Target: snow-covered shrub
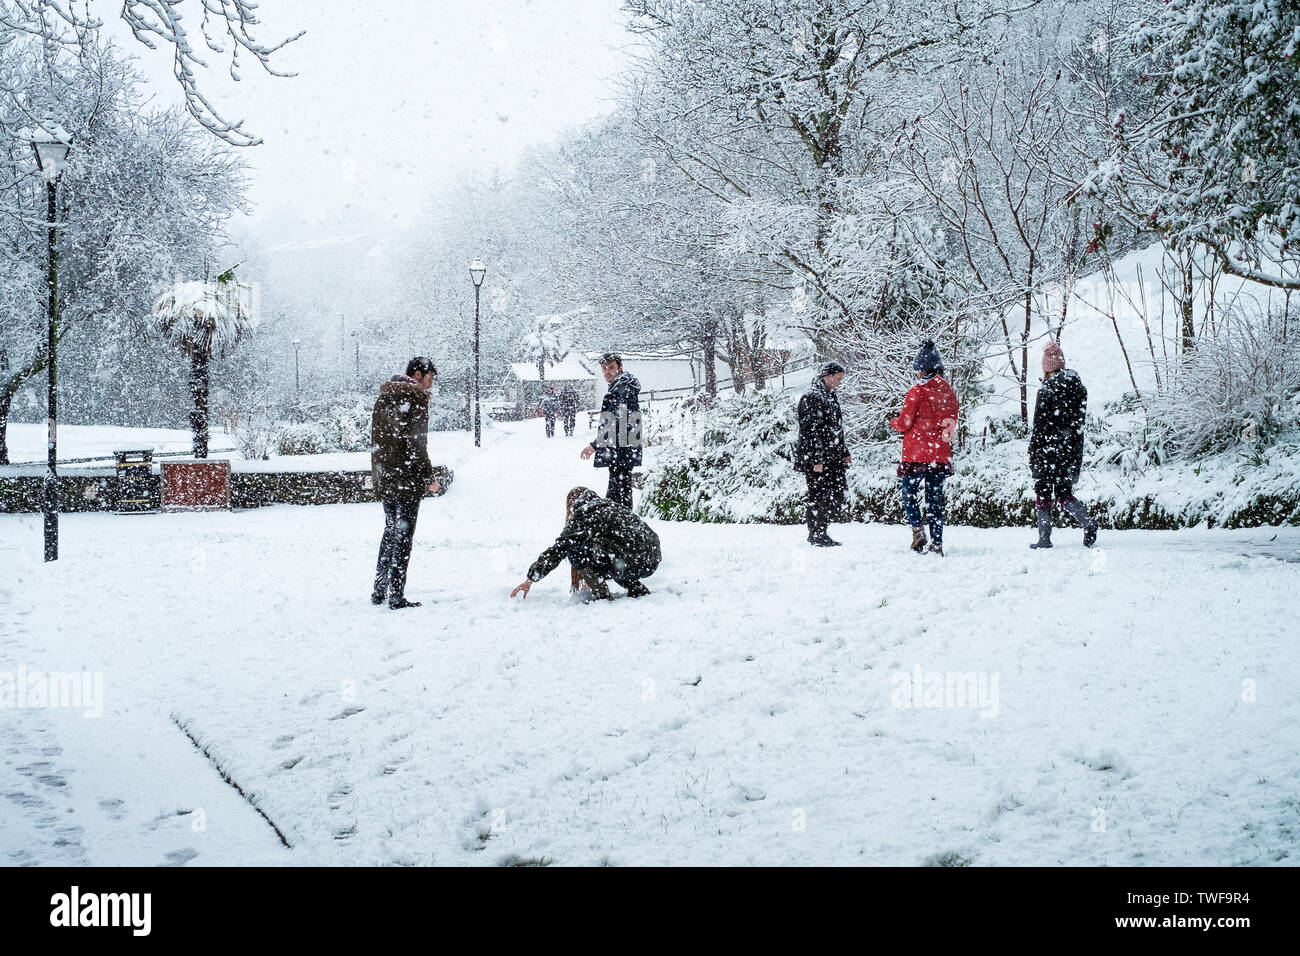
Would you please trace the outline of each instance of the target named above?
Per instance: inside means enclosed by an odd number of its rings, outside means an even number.
[[[1232,310],[1215,329],[1206,329],[1192,351],[1179,359],[1163,392],[1150,400],[1151,421],[1172,453],[1187,457],[1203,456],[1243,446],[1266,446],[1299,422],[1297,402],[1300,397],[1300,351],[1293,336],[1288,340],[1281,335],[1282,317]]]
[[[447,393],[435,391],[430,394],[429,425],[431,431],[453,431],[464,430],[467,426],[466,403],[465,396],[458,391],[453,390]]]
[[[797,434],[796,407],[792,398],[767,391],[721,398],[715,406],[684,410],[682,427],[689,438],[664,446],[647,472],[641,508],[644,513],[671,520],[738,522],[799,521],[803,513],[803,483],[792,467],[794,444]]]
[[[373,399],[362,396],[353,396],[331,406],[328,417],[322,424],[327,433],[327,438],[333,446],[332,450],[347,452],[367,451],[370,447],[370,437],[371,415],[373,408]]]
[[[994,445],[1016,439],[1025,439],[1028,435],[1028,426],[1017,413],[990,419],[987,423],[987,439],[989,443]]]
[[[268,458],[276,443],[276,437],[272,422],[263,410],[250,415],[242,424],[236,427],[235,432],[237,447],[245,460],[263,460]]]
[[[336,449],[331,446],[320,424],[312,422],[284,424],[275,435],[275,450],[278,455],[301,455],[322,454]]]

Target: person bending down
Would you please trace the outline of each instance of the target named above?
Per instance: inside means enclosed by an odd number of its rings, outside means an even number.
[[[612,598],[607,582],[611,579],[624,588],[630,597],[639,597],[651,593],[640,580],[653,574],[662,560],[659,536],[638,516],[622,504],[599,496],[587,487],[576,487],[569,492],[566,501],[566,524],[555,542],[541,554],[529,569],[526,579],[512,590],[511,597],[521,595],[526,598],[531,586],[546,576],[567,558],[572,568],[571,588],[576,591],[580,582],[587,584],[593,598],[607,600]]]

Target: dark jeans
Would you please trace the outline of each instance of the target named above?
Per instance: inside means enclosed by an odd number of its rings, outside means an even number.
[[[564,412],[562,416],[565,435],[571,438],[576,429],[576,410]]]
[[[379,551],[374,588],[375,595],[388,595],[390,599],[403,599],[421,497],[384,499],[382,503],[385,517],[385,527]]]
[[[1040,509],[1052,509],[1054,498],[1064,507],[1074,500],[1072,481],[1068,479],[1049,477],[1035,480],[1034,487],[1037,498],[1036,507]]]
[[[555,430],[555,416],[545,416],[545,431],[548,438],[554,436]]]
[[[905,476],[901,480],[904,511],[911,526],[919,528],[923,522],[918,500],[918,492],[923,481],[925,486],[926,516],[928,520],[931,541],[936,545],[942,545],[944,519],[943,484],[947,476],[943,474],[925,473]]]
[[[842,499],[843,471],[826,469],[819,473],[811,471],[805,472],[806,484],[805,516],[810,538],[826,535],[828,525],[831,520],[838,517],[842,507]]]
[[[609,478],[606,499],[618,502],[632,510],[633,506],[632,468],[610,465],[609,470]]]

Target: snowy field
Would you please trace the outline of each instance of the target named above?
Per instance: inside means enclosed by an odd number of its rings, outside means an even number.
[[[1052,553],[1030,552],[1030,529],[948,529],[948,558],[913,556],[904,527],[836,526],[843,549],[808,549],[800,527],[657,524],[666,556],[646,598],[585,607],[570,603],[564,568],[514,603],[507,594],[563,522],[563,492],[578,483],[604,490],[604,475],[576,458],[583,439],[544,439],[540,420],[489,428],[482,451],[459,450],[453,490],[422,508],[408,594],[425,606],[397,614],[366,600],[382,521],[378,505],[273,508],[235,514],[63,516],[61,561],[40,562],[40,515],[0,516],[0,673],[85,672],[102,677],[102,691],[76,708],[0,708],[0,861],[12,864],[671,864],[1287,864],[1300,860],[1300,651],[1291,607],[1300,585],[1300,529],[1101,533],[1098,550],[1082,550],[1079,531],[1064,528]],[[183,726],[249,796],[244,800],[185,736]]]
[[[142,428],[124,428],[113,426],[92,426],[60,425],[58,431],[58,455],[60,460],[98,457],[112,464],[114,451],[121,449],[153,448],[155,453],[170,452],[188,453],[192,448],[192,432],[186,429]],[[16,464],[30,462],[45,464],[47,452],[47,432],[44,424],[10,423],[8,431],[11,461]],[[214,428],[210,437],[210,450],[213,457],[239,457],[233,437]]]

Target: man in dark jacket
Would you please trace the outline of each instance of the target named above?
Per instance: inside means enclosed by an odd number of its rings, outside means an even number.
[[[587,584],[594,599],[612,599],[606,582],[610,578],[627,590],[629,597],[639,597],[650,593],[640,580],[653,574],[662,560],[659,536],[641,518],[619,503],[600,497],[589,489],[580,487],[569,491],[566,503],[567,522],[556,541],[540,555],[530,568],[524,581],[512,590],[511,598],[521,594],[526,598],[530,588],[567,559],[573,568],[575,590],[579,579]]]
[[[794,463],[795,470],[805,475],[807,485],[806,514],[809,542],[815,546],[826,547],[840,545],[827,534],[827,524],[843,510],[846,493],[846,470],[851,461],[845,440],[840,407],[835,393],[843,382],[845,368],[837,362],[831,361],[822,366],[808,391],[801,398],[798,405],[799,434]]]
[[[377,605],[387,600],[390,608],[396,609],[419,606],[419,602],[406,601],[404,592],[420,503],[426,489],[436,494],[439,489],[427,451],[430,391],[437,371],[429,358],[417,357],[410,360],[405,375],[396,375],[382,386],[372,413],[372,477],[376,494],[382,501],[385,517],[385,529],[380,547],[371,601]]]
[[[545,418],[545,434],[549,438],[554,436],[556,418],[560,409],[559,399],[555,395],[553,386],[547,386],[539,404],[539,410]]]
[[[621,356],[607,352],[600,360],[602,373],[609,386],[602,402],[601,416],[596,439],[582,450],[580,457],[585,460],[595,455],[594,467],[609,469],[607,499],[621,503],[630,510],[633,506],[632,469],[642,463],[641,412],[639,408],[640,385],[635,377],[624,371]]]
[[[561,416],[566,437],[572,437],[576,428],[576,416],[580,402],[579,395],[571,384],[566,384],[562,390],[559,397]]]
[[[1076,372],[1066,368],[1063,353],[1058,343],[1049,342],[1043,353],[1042,366],[1045,377],[1037,393],[1029,449],[1030,469],[1035,482],[1036,515],[1039,538],[1030,548],[1051,548],[1053,498],[1084,528],[1084,546],[1091,547],[1096,541],[1098,524],[1073,494],[1073,483],[1078,480],[1083,462],[1087,391]]]

